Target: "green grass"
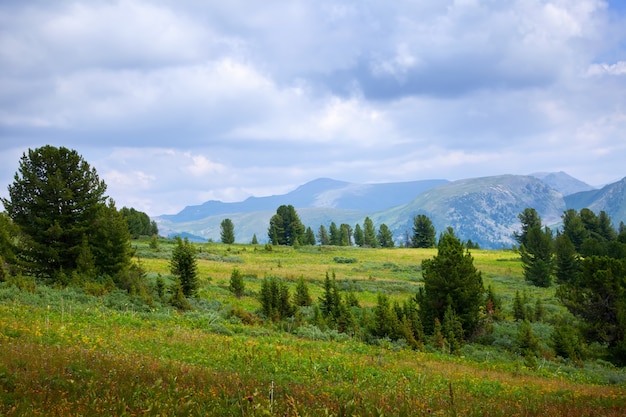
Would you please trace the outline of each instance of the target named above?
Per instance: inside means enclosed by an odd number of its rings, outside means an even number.
[[[179,313],[154,296],[150,302],[118,290],[96,298],[74,288],[54,289],[40,285],[25,291],[5,283],[0,284],[0,415],[92,416],[99,415],[133,415],[308,416],[327,415],[392,416],[449,415],[538,416],[623,415],[626,411],[626,372],[598,359],[576,364],[552,356],[546,346],[534,369],[526,368],[523,358],[507,347],[518,325],[510,320],[495,325],[493,345],[467,344],[457,357],[428,348],[420,353],[386,341],[373,345],[330,330],[321,330],[296,319],[278,323],[263,323],[255,314],[260,305],[256,298],[262,278],[272,276],[283,278],[293,290],[299,277],[304,277],[315,301],[320,294],[326,273],[335,273],[340,288],[354,291],[362,305],[375,305],[377,292],[386,292],[392,299],[403,300],[413,295],[421,283],[421,260],[436,255],[436,250],[332,248],[323,247],[277,248],[267,252],[263,246],[203,244],[199,258],[201,285],[198,300],[192,300],[193,311]],[[545,323],[533,323],[533,330],[544,339],[550,331],[550,317],[564,313],[554,297],[554,289],[541,289],[525,285],[516,253],[503,251],[472,251],[476,266],[482,272],[485,285],[491,284],[504,301],[506,313],[516,291],[525,291],[531,300],[542,299],[549,316]],[[168,258],[172,246],[162,241],[159,252],[149,250],[147,241],[134,242],[151,282],[160,274],[169,281]],[[246,296],[237,299],[227,289],[232,268],[237,267],[245,276]],[[335,259],[356,259],[356,262],[339,262]]]

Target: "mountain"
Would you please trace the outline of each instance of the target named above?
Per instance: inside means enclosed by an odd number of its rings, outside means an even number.
[[[561,194],[537,178],[529,176],[505,175],[461,180],[434,188],[418,196],[409,203],[378,214],[373,217],[375,224],[386,223],[397,237],[412,231],[413,217],[418,214],[426,214],[432,221],[438,233],[450,226],[460,238],[466,240],[470,239],[484,248],[497,248],[514,244],[513,232],[519,229],[519,214],[526,208],[531,207],[535,208],[546,225],[558,222],[565,208],[565,204]]]
[[[610,215],[615,225],[626,220],[626,178],[597,190],[590,190],[564,195],[576,187],[588,186],[564,173],[526,175],[506,175],[466,179],[457,181],[435,180],[380,184],[357,184],[327,179],[320,179],[307,183],[284,195],[264,197],[251,197],[242,202],[230,203],[211,201],[198,206],[187,207],[176,215],[161,216],[156,218],[161,234],[167,235],[183,233],[219,241],[221,221],[229,217],[234,223],[237,242],[249,242],[255,234],[260,242],[266,242],[269,220],[281,204],[294,204],[303,223],[317,232],[320,225],[328,227],[330,223],[355,225],[362,224],[366,216],[371,217],[377,227],[384,223],[389,227],[400,245],[412,230],[414,215],[425,214],[432,219],[438,234],[450,225],[462,240],[471,240],[484,248],[497,248],[514,245],[513,232],[519,229],[518,215],[527,207],[535,208],[545,225],[558,228],[564,209],[588,207],[597,213],[602,209]]]
[[[566,196],[565,201],[567,208],[572,208],[578,210],[584,208],[588,208],[597,213],[601,211],[605,211],[610,216],[613,221],[614,226],[618,226],[621,221],[626,222],[626,177],[621,180],[605,186],[598,190],[585,191]]]
[[[199,205],[185,207],[179,214],[158,216],[164,220],[180,223],[204,219],[212,216],[235,213],[248,213],[271,210],[275,211],[280,205],[292,205],[297,209],[309,207],[376,211],[385,209],[405,203],[426,190],[450,182],[446,180],[426,180],[407,182],[371,184],[358,184],[322,178],[307,183],[286,194],[263,197],[250,197],[242,202],[226,203],[212,200]]]
[[[558,172],[554,172],[550,173],[544,172],[530,174],[532,176],[538,178],[565,196],[580,192],[595,190],[595,188],[577,179],[562,171]]]

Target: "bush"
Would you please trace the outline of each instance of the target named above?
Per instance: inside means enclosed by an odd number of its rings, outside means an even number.
[[[343,264],[357,263],[359,261],[355,258],[349,258],[336,256],[336,257],[333,258],[334,262],[338,263]]]

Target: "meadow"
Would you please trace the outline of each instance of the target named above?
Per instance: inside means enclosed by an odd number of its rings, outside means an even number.
[[[537,288],[525,284],[518,255],[514,252],[473,250],[474,264],[482,273],[485,286],[491,285],[502,300],[505,318],[496,324],[489,342],[465,344],[459,355],[451,355],[429,346],[418,352],[391,340],[371,344],[331,329],[317,328],[306,320],[312,309],[304,306],[295,318],[269,324],[260,317],[258,295],[262,278],[277,277],[286,282],[292,293],[299,277],[306,281],[314,300],[322,294],[325,274],[334,274],[341,290],[354,292],[362,307],[373,307],[380,292],[399,302],[413,296],[422,283],[420,262],[435,255],[437,250],[395,248],[379,249],[336,247],[272,247],[210,243],[197,245],[200,289],[190,311],[179,312],[153,293],[158,277],[171,284],[168,262],[173,243],[162,239],[157,249],[150,248],[148,240],[132,241],[153,292],[133,295],[118,289],[97,295],[83,288],[51,288],[26,278],[0,284],[0,415],[15,416],[35,415],[188,416],[416,416],[424,415],[467,416],[621,416],[626,414],[626,371],[593,356],[578,364],[555,356],[549,349],[550,323],[568,315],[554,297],[555,288]],[[540,299],[546,311],[546,320],[531,324],[542,343],[542,353],[532,367],[513,348],[517,324],[512,319],[511,307],[516,291],[523,292],[530,303]],[[246,288],[244,296],[237,299],[228,288],[233,267],[242,271]]]

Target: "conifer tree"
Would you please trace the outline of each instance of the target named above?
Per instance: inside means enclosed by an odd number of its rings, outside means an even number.
[[[221,242],[225,244],[235,244],[235,238],[234,225],[231,219],[227,218],[220,223],[220,234]]]
[[[312,299],[310,295],[309,289],[303,277],[300,277],[297,283],[294,298],[294,304],[297,306],[308,306],[312,305]]]
[[[363,230],[363,246],[375,248],[378,247],[378,242],[376,236],[376,232],[374,224],[372,220],[367,216],[364,221]]]
[[[172,256],[170,262],[170,272],[177,277],[180,283],[181,289],[184,296],[189,297],[195,295],[198,287],[198,276],[196,254],[195,249],[186,237],[183,241],[179,236],[176,239],[176,245],[172,253]]]
[[[411,240],[411,246],[415,248],[431,248],[436,246],[436,231],[429,217],[423,214],[419,214],[413,218],[413,234]]]
[[[245,290],[245,284],[243,279],[243,275],[238,268],[233,268],[230,279],[229,289],[237,298],[241,298],[244,294]]]
[[[481,273],[473,266],[473,258],[469,252],[465,253],[463,246],[450,227],[441,237],[438,244],[438,254],[432,259],[427,259],[422,262],[424,284],[417,296],[422,322],[428,334],[432,334],[435,317],[441,322],[449,304],[462,323],[465,337],[471,335],[479,324],[479,312],[484,303],[484,289]]]

